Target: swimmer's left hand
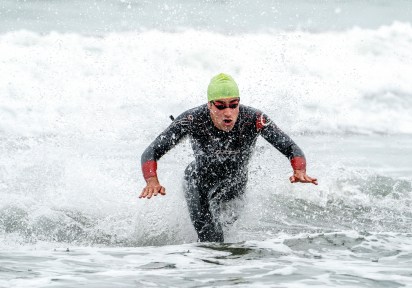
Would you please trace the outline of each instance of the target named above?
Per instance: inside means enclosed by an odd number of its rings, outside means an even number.
[[[304,183],[311,183],[315,185],[318,185],[317,179],[315,178],[310,177],[306,174],[306,170],[294,170],[293,176],[292,176],[289,178],[291,183],[299,183],[297,182]]]

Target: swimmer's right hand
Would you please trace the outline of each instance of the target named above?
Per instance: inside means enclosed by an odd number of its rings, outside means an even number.
[[[149,199],[153,196],[157,196],[158,194],[163,195],[165,195],[165,188],[161,185],[160,184],[157,177],[155,176],[147,179],[146,180],[147,185],[146,186],[142,191],[139,197],[140,198],[145,198]]]

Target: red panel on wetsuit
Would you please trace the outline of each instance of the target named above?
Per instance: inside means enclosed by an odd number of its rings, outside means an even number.
[[[151,160],[144,162],[142,165],[142,169],[144,178],[147,179],[151,177],[157,176],[157,172],[156,174],[157,168],[157,162],[153,160]]]
[[[305,170],[306,168],[306,161],[304,157],[295,157],[291,159],[291,164],[294,170]]]
[[[256,122],[256,127],[259,132],[266,124],[266,121],[263,116],[264,115],[258,115]]]

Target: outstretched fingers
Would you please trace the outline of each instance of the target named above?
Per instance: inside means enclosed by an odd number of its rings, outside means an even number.
[[[159,185],[160,186],[153,186],[155,187],[149,186],[151,187],[146,187],[144,188],[139,196],[139,198],[145,198],[149,199],[153,196],[157,196],[158,194],[163,195],[165,195],[165,189],[163,186]]]
[[[302,175],[294,175],[290,177],[289,178],[290,182],[293,183],[299,183],[297,182],[304,183],[311,183],[315,185],[318,185],[317,179],[315,178],[309,177],[309,176],[305,174],[304,175],[300,174]]]
[[[139,197],[140,198],[146,198],[150,199],[152,196],[153,192],[153,188],[151,187],[145,187]]]

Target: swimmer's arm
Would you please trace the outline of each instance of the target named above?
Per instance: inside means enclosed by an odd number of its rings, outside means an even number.
[[[293,170],[293,175],[289,179],[291,183],[311,183],[315,185],[318,185],[317,179],[311,177],[306,174],[306,162],[305,157],[303,152],[295,142],[285,133],[274,124],[271,120],[266,117],[262,115],[257,120],[257,129],[260,130],[262,136],[266,140],[276,148],[283,154],[290,159]]]
[[[142,191],[139,198],[146,198],[150,199],[152,196],[165,195],[165,189],[159,182],[157,175],[157,161],[166,153],[176,145],[188,134],[190,122],[187,119],[187,115],[182,114],[162,133],[149,145],[142,155],[141,162],[143,176],[146,182],[146,186]]]

